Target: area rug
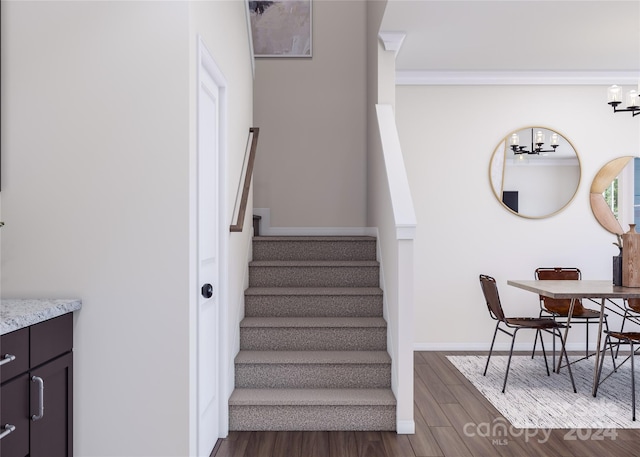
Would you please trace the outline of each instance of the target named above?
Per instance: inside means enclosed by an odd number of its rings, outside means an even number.
[[[632,421],[631,406],[631,369],[628,361],[600,385],[596,399],[591,394],[594,365],[594,357],[571,364],[577,392],[573,391],[566,367],[562,368],[559,374],[551,372],[551,376],[547,376],[542,356],[537,356],[532,360],[530,356],[513,356],[505,393],[501,393],[508,356],[492,356],[486,376],[482,375],[487,360],[486,356],[447,356],[449,360],[515,428],[547,428],[560,429],[575,428],[610,429],[640,428],[640,420]],[[607,353],[602,377],[611,372],[612,364],[610,357]],[[640,372],[636,369],[636,381],[640,385]],[[637,405],[638,411],[637,418],[640,419],[640,405]],[[620,354],[619,361],[625,359]],[[637,394],[640,390],[637,385]]]

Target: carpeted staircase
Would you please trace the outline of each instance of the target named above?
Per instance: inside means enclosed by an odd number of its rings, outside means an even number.
[[[372,237],[253,237],[253,260],[249,265],[249,286],[245,294],[245,316],[240,329],[240,351],[235,360],[235,389],[229,401],[230,430],[395,430],[396,415],[395,398],[391,390],[391,360],[386,350],[386,323],[382,316],[382,291],[379,287],[379,265],[376,259],[376,240]]]

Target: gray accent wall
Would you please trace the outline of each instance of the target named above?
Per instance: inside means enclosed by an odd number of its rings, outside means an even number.
[[[366,83],[366,36],[367,2],[359,1],[313,1],[313,58],[257,58],[254,92],[254,124],[261,128],[254,180],[254,207],[271,209],[271,225],[275,227],[366,227]]]

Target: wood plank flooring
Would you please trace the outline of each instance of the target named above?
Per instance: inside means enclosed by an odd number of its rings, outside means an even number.
[[[415,352],[415,383],[414,390],[416,431],[415,435],[399,435],[394,432],[329,432],[325,431],[303,432],[294,431],[276,432],[231,432],[227,438],[219,440],[211,456],[217,457],[469,457],[640,457],[640,430],[615,430],[615,437],[599,430],[519,430],[504,437],[490,436],[490,428],[503,420],[509,426],[502,416],[445,357],[451,353],[439,352]]]

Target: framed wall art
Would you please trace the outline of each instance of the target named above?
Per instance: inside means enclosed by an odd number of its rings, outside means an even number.
[[[274,0],[272,1],[247,1],[248,6],[254,53],[255,57],[312,57],[312,0]]]

